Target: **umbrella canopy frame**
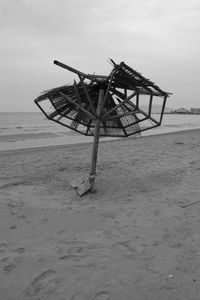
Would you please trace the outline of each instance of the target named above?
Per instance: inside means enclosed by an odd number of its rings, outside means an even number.
[[[91,170],[89,178],[78,183],[76,182],[71,185],[78,187],[80,196],[89,190],[94,190],[94,186],[99,139],[100,136],[119,137],[128,137],[132,135],[139,135],[144,131],[160,126],[162,121],[167,98],[171,94],[162,90],[154,83],[122,62],[118,65],[112,60],[113,69],[109,76],[90,74],[86,74],[56,60],[53,63],[78,75],[79,80],[78,84],[74,79],[74,84],[61,86],[47,91],[34,100],[36,104],[48,119],[67,127],[81,134],[88,136],[94,136]],[[160,109],[159,116],[155,118],[153,110],[153,102],[156,97],[160,99],[159,105]],[[144,109],[141,105],[140,100],[141,96],[148,97],[148,106]],[[50,104],[52,110],[47,110],[43,105],[45,103]]]
[[[46,91],[34,101],[47,118],[81,134],[89,136],[94,136],[95,122],[97,117],[96,113],[98,98],[98,93],[100,88],[104,90],[104,98],[102,102],[101,125],[100,136],[119,137],[127,137],[133,135],[140,135],[141,132],[160,126],[163,117],[166,101],[169,93],[165,92],[148,79],[144,77],[139,73],[129,67],[123,62],[117,65],[112,61],[115,66],[109,76],[86,74],[75,69],[67,65],[55,60],[53,63],[78,75],[79,79],[78,83],[74,80],[73,85],[66,85]],[[161,99],[160,104],[161,110],[159,119],[155,119],[152,113],[153,102],[155,97]],[[148,111],[143,110],[140,104],[140,95],[144,95],[149,97],[148,104]],[[54,110],[48,114],[43,107],[43,101],[48,101]],[[149,123],[144,126],[138,126],[143,124],[146,120]],[[110,100],[110,108],[106,106]],[[66,123],[66,118],[70,121]]]

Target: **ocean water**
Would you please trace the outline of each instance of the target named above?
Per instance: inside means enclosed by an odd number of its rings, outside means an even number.
[[[33,113],[0,113],[0,151],[5,150],[39,147],[48,146],[79,143],[90,142],[94,139],[91,137],[86,137],[75,132],[67,128],[49,120],[40,112],[35,112]],[[163,121],[161,126],[142,133],[142,136],[159,134],[163,133],[200,128],[200,115],[188,115],[164,114]]]

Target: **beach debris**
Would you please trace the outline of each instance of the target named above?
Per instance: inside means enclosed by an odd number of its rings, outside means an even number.
[[[12,230],[17,228],[17,225],[12,225],[11,224],[10,229],[12,229]]]
[[[16,251],[14,252],[19,253],[24,253],[26,251],[24,247],[20,247],[14,250]]]
[[[177,145],[183,145],[184,143],[185,142],[178,141],[174,143]]]
[[[199,203],[200,201],[200,200],[196,200],[198,201],[191,202],[187,204],[183,205],[181,205],[182,208],[186,208],[195,204]]]
[[[167,97],[171,94],[162,90],[154,83],[124,63],[117,64],[111,59],[110,61],[113,67],[112,71],[108,76],[92,74],[86,74],[56,60],[53,62],[58,66],[78,75],[79,83],[74,80],[73,84],[61,86],[47,91],[34,100],[36,104],[48,119],[86,136],[94,136],[92,155],[91,170],[88,178],[77,183],[72,183],[80,195],[84,194],[88,191],[94,191],[94,185],[96,174],[97,156],[100,137],[119,137],[140,136],[142,132],[160,126],[162,121]]]
[[[92,190],[92,182],[94,182],[95,178],[94,176],[89,176],[91,177],[84,178],[80,177],[72,181],[70,185],[74,188],[77,189],[78,194],[81,196],[85,194],[88,190]]]

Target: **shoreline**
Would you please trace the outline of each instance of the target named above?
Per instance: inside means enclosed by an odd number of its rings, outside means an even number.
[[[64,126],[60,126],[54,122],[48,121],[42,118],[42,114],[38,112],[31,117],[26,113],[22,116],[12,114],[8,116],[2,115],[1,121],[0,138],[0,151],[29,148],[44,147],[58,145],[62,145],[78,143],[84,143],[93,141],[92,137],[87,137],[76,133],[71,130],[64,128]],[[142,136],[156,135],[161,133],[165,133],[175,131],[192,130],[196,128],[200,128],[200,120],[198,116],[175,116],[166,114],[162,121],[162,125],[158,127],[142,133]],[[8,128],[5,130],[3,129]]]
[[[133,137],[135,136],[120,138],[105,138],[103,137],[102,139],[106,139],[105,140],[101,140],[101,138],[100,139],[99,143],[120,142],[118,141],[129,140],[136,140],[145,138],[152,138],[157,136],[168,135],[173,135],[179,133],[179,134],[183,134],[189,132],[193,132],[200,131],[200,128],[194,128],[190,129],[178,130],[175,131],[165,132],[143,135],[140,137]],[[89,145],[93,143],[93,139],[94,138],[90,137],[91,141],[86,141],[84,142],[80,141],[73,143],[60,144],[39,146],[34,146],[21,148],[11,149],[0,149],[0,152],[14,151],[18,151],[27,150],[52,148],[63,147],[80,147],[85,145]],[[88,138],[88,137],[80,136],[83,138]]]

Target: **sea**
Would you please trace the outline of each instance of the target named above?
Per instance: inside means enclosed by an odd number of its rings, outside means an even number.
[[[92,142],[94,138],[84,136],[54,122],[49,120],[40,112],[8,112],[4,113],[0,113],[0,151],[30,148],[51,146],[83,143]],[[153,135],[192,129],[200,128],[200,115],[180,114],[164,114],[162,125],[156,128],[143,132],[141,136]],[[107,138],[103,138],[102,140],[109,139]]]

